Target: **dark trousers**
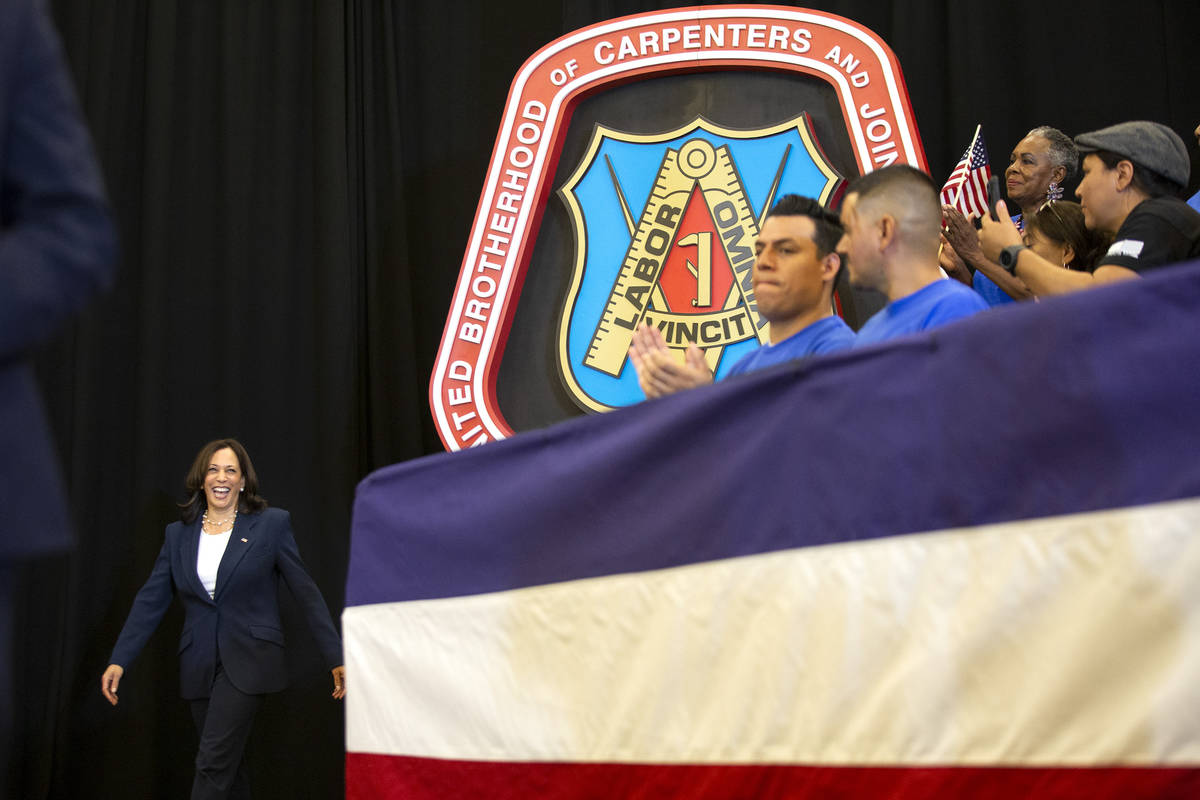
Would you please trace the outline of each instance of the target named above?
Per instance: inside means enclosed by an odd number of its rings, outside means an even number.
[[[244,752],[255,715],[262,701],[262,696],[242,693],[230,682],[218,660],[210,698],[190,701],[193,718],[199,735],[199,746],[196,758],[196,770],[191,796],[192,800],[250,800],[250,782],[244,759]]]

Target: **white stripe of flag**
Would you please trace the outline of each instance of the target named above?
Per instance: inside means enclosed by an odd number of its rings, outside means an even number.
[[[987,185],[991,175],[990,165],[982,132],[982,126],[979,124],[969,145],[940,192],[941,204],[952,206],[969,218],[973,216],[980,216],[987,211]]]

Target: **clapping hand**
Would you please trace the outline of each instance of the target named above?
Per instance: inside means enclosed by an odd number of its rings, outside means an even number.
[[[951,277],[967,285],[971,285],[972,279],[971,272],[954,248],[948,241],[945,236],[940,235],[941,244],[939,248],[938,257],[939,266]]]
[[[713,375],[704,359],[703,354],[695,344],[689,344],[682,364],[668,347],[659,330],[642,322],[635,332],[629,351],[629,356],[637,372],[640,385],[647,398],[661,397],[682,390],[712,383]]]
[[[981,249],[977,233],[972,221],[968,219],[954,207],[946,205],[943,209],[943,217],[945,224],[943,235],[945,239],[962,261],[968,264],[975,262],[984,256]]]

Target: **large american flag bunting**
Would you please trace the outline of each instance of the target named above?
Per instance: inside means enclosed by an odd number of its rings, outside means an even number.
[[[954,207],[967,217],[984,215],[988,209],[987,186],[991,171],[981,125],[977,125],[976,130],[971,142],[940,192],[940,200],[942,204]]]
[[[994,311],[892,343],[789,364],[660,400],[382,469],[359,484],[343,625],[348,673],[346,795],[353,800],[653,798],[1184,798],[1200,797],[1200,371],[1200,323],[1200,262],[1118,285]]]

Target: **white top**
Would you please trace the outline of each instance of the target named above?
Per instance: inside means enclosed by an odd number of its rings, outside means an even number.
[[[212,599],[215,595],[216,581],[218,569],[232,532],[231,530],[224,533],[211,535],[201,532],[198,550],[197,569],[198,575],[204,587]]]

